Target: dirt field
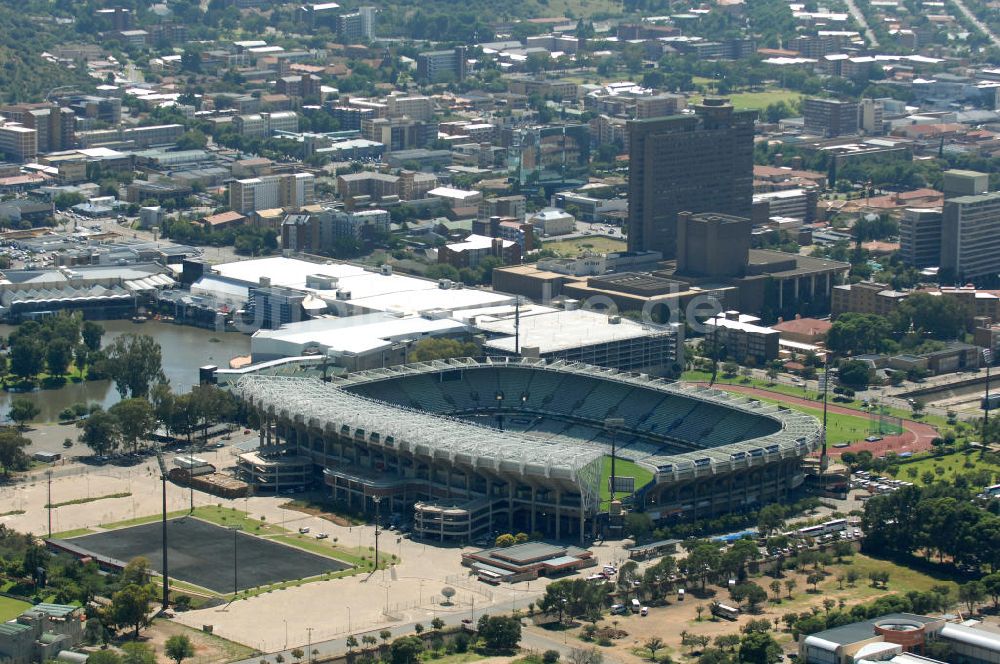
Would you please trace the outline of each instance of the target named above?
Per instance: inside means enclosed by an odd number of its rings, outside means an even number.
[[[156,620],[150,627],[143,632],[145,642],[154,647],[158,661],[164,664],[173,664],[172,660],[168,659],[165,654],[165,643],[168,638],[177,634],[186,634],[191,640],[194,646],[195,654],[192,658],[184,661],[193,664],[221,664],[231,661],[246,658],[254,654],[251,649],[216,636],[166,620]]]

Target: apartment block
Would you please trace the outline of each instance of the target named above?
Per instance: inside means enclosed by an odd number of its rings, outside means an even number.
[[[826,137],[834,137],[858,133],[859,110],[857,102],[831,99],[810,98],[803,101],[802,107],[804,122],[804,129],[808,133]]]
[[[229,189],[230,208],[244,215],[257,210],[262,210],[280,208],[296,210],[315,201],[314,186],[314,175],[306,173],[267,176],[231,181]]]
[[[418,80],[431,83],[451,82],[459,82],[465,79],[467,70],[466,47],[458,46],[453,49],[420,53],[417,57],[417,76]]]
[[[899,223],[900,241],[900,255],[905,263],[917,268],[939,266],[941,262],[942,234],[942,223],[943,219],[942,210],[935,208],[910,208],[905,210]]]
[[[961,282],[1000,275],[1000,191],[982,194],[945,199],[942,223],[941,250],[941,269]]]
[[[630,251],[660,251],[666,259],[676,257],[677,215],[681,212],[710,212],[746,217],[751,215],[753,188],[753,140],[756,111],[736,111],[726,99],[709,98],[695,108],[695,114],[632,121],[628,123],[630,156],[628,242]]]
[[[24,126],[17,123],[8,123],[0,127],[0,149],[8,160],[15,161],[22,163],[34,161],[38,154],[36,130]]]

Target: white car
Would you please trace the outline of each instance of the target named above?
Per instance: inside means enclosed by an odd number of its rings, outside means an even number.
[[[324,533],[317,533],[315,536],[316,539],[324,539],[328,538],[328,534]]]

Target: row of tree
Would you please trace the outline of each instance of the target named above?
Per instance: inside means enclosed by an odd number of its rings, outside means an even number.
[[[866,535],[864,542],[865,549],[880,554],[906,558],[913,555],[921,555],[930,560],[936,559],[940,564],[976,570],[986,567],[993,571],[1000,571],[1000,516],[972,502],[972,490],[941,482],[936,482],[928,486],[905,486],[894,492],[873,497],[866,503],[861,525]]]

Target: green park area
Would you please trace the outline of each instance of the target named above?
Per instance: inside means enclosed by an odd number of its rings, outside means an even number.
[[[735,108],[740,108],[758,110],[763,110],[772,104],[784,102],[790,106],[798,102],[802,94],[796,91],[778,88],[776,89],[757,92],[749,92],[731,93],[724,96],[730,99]],[[706,85],[711,85],[711,79],[696,78],[694,82]],[[690,104],[700,103],[701,96],[692,96],[689,100]]]
[[[634,477],[636,491],[653,480],[653,472],[631,461],[618,457],[615,461],[615,469],[616,477]],[[611,499],[609,479],[611,475],[611,457],[606,455],[603,459],[600,487],[600,498],[602,504],[607,504]],[[617,492],[615,497],[622,498],[628,494],[622,492]]]
[[[896,476],[900,480],[910,481],[921,486],[928,484],[927,480],[931,477],[926,473],[931,473],[935,482],[943,482],[951,483],[956,475],[984,472],[992,474],[992,479],[986,486],[997,482],[1000,475],[1000,464],[992,463],[988,456],[984,460],[975,450],[968,453],[958,452],[941,456],[931,456],[915,461],[902,464]]]
[[[599,253],[622,251],[627,248],[627,243],[623,240],[602,236],[585,236],[587,237],[543,243],[542,249],[551,250],[565,257],[575,257],[584,251]]]
[[[3,596],[0,596],[0,622],[6,622],[15,618],[27,609],[31,607],[31,603]]]

